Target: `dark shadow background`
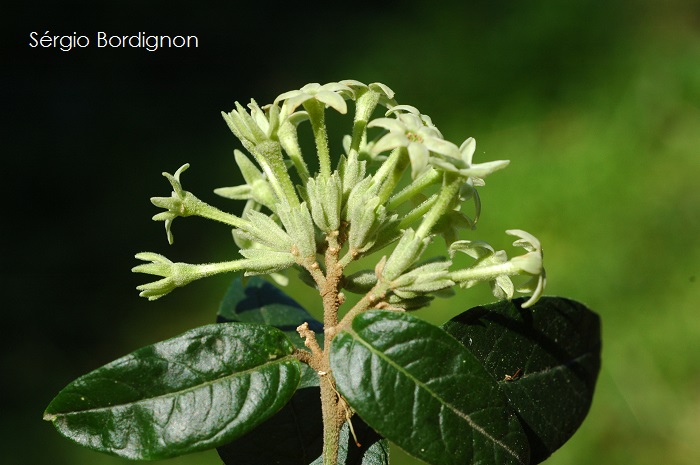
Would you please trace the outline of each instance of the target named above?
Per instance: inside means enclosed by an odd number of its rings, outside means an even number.
[[[547,463],[700,464],[696,433],[700,428],[700,339],[698,275],[700,140],[700,9],[697,2],[636,0],[411,2],[359,2],[318,5],[289,1],[279,8],[267,2],[123,2],[117,5],[82,2],[31,3],[3,14],[2,61],[2,253],[1,462],[5,464],[120,464],[128,462],[86,451],[60,438],[40,416],[54,395],[72,379],[139,347],[212,321],[229,276],[197,282],[152,304],[138,297],[134,288],[145,279],[130,273],[136,251],[157,251],[177,261],[206,262],[236,257],[228,230],[196,219],[175,221],[175,245],[169,247],[148,197],[169,195],[170,187],[160,173],[192,163],[184,177],[187,189],[220,208],[240,208],[214,196],[212,189],[241,182],[231,152],[239,146],[219,114],[252,97],[262,104],[306,83],[352,79],[389,84],[399,99],[432,116],[447,138],[459,143],[469,135],[477,138],[481,160],[511,158],[512,166],[489,182],[480,236],[503,248],[509,244],[501,231],[514,226],[535,233],[547,247],[549,292],[583,300],[602,314],[605,334],[604,368],[593,409],[581,432]],[[93,41],[97,32],[198,35],[200,48],[150,51],[140,49],[77,49],[69,52],[29,47],[30,32],[85,35]],[[437,321],[490,297],[482,291],[439,306],[425,317]],[[197,454],[163,464],[219,464],[215,454]],[[302,288],[291,288],[289,293],[301,301],[313,302]],[[413,463],[396,451],[396,463]]]

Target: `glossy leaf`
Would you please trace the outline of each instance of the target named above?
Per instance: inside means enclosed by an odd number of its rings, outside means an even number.
[[[282,408],[293,395],[299,383],[301,367],[299,361],[291,355],[295,347],[284,334],[275,328],[254,324],[229,323],[205,326],[187,332],[179,336],[138,350],[76,380],[63,389],[47,408],[44,418],[53,422],[61,434],[86,447],[131,459],[160,459],[211,448],[226,443],[252,429]]]
[[[331,346],[331,365],[339,391],[361,418],[382,435],[412,455],[434,465],[462,465],[474,463],[485,465],[526,464],[530,455],[526,438],[517,418],[507,406],[496,381],[484,369],[479,361],[457,341],[441,329],[406,313],[383,311],[368,311],[357,316],[349,329],[337,334]]]
[[[568,440],[578,428],[589,410],[600,365],[601,342],[599,317],[580,303],[567,299],[555,297],[543,297],[531,308],[520,308],[525,299],[517,299],[511,302],[505,301],[469,310],[444,325],[445,330],[454,336],[481,361],[486,369],[499,384],[510,405],[517,411],[530,442],[532,464],[541,462]]]
[[[240,438],[217,449],[225,465],[257,465],[264,464],[287,465],[322,465],[322,455],[323,429],[319,387],[312,387],[298,390],[287,405],[278,413],[256,428]],[[346,423],[341,430],[338,465],[388,465],[388,443],[357,417],[353,417],[353,426],[361,446],[357,447],[349,433],[349,429]]]
[[[298,349],[307,350],[303,340],[296,331],[297,327],[305,322],[309,323],[309,328],[316,333],[319,344],[323,347],[323,325],[312,317],[302,306],[275,286],[260,277],[255,276],[245,280],[245,285],[240,277],[234,279],[228,289],[220,306],[217,317],[217,322],[248,322],[265,324],[276,327],[285,333]],[[299,388],[319,385],[318,375],[308,366],[304,364],[302,370],[302,380]]]

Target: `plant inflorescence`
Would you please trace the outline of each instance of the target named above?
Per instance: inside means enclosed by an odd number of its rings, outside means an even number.
[[[245,294],[253,291],[236,280],[219,313],[220,319],[234,322],[205,327],[144,349],[74,382],[50,405],[46,415],[66,435],[90,447],[133,458],[159,458],[222,445],[234,439],[234,449],[246,448],[238,440],[299,395],[300,386],[320,390],[319,422],[323,464],[386,463],[384,436],[428,463],[535,463],[569,437],[560,434],[538,453],[518,417],[524,414],[507,392],[534,374],[538,341],[522,342],[531,349],[527,356],[514,344],[510,356],[520,360],[504,367],[489,361],[490,353],[505,349],[497,344],[474,353],[474,341],[493,339],[493,333],[463,333],[463,324],[469,325],[489,312],[440,328],[415,318],[408,312],[428,305],[435,296],[449,296],[453,287],[488,283],[495,297],[508,305],[499,311],[516,320],[539,304],[546,282],[540,243],[531,233],[516,229],[506,231],[525,252],[512,257],[481,240],[470,238],[481,213],[479,191],[487,176],[509,165],[505,160],[474,163],[476,144],[471,136],[459,145],[446,140],[431,119],[413,106],[398,104],[392,90],[384,84],[349,80],[321,85],[314,83],[278,96],[271,104],[260,106],[253,100],[245,107],[239,103],[222,117],[247,152],[233,151],[245,183],[214,190],[224,198],[247,201],[241,214],[228,213],[206,203],[182,186],[187,163],[172,174],[164,173],[172,188],[170,197],[153,197],[151,203],[165,210],[152,218],[164,222],[168,241],[173,244],[173,222],[178,217],[199,216],[228,225],[241,257],[235,260],[202,264],[178,263],[150,251],[135,255],[143,262],[132,271],[157,276],[158,280],[139,286],[140,295],[153,301],[195,280],[224,272],[241,272],[244,276],[267,275],[281,285],[288,283],[290,269],[317,292],[324,308],[322,325],[279,293],[284,309],[278,322],[244,323]],[[342,141],[342,153],[333,153],[325,118],[328,112],[354,113]],[[198,412],[196,402],[210,414],[215,411],[222,421],[198,420],[178,437],[170,428],[179,411]],[[94,416],[102,408],[102,419],[129,425],[131,432],[107,438]],[[571,352],[592,357],[587,373],[595,378],[595,342],[583,337]],[[376,438],[362,447],[353,427],[356,412]],[[344,424],[364,454],[354,463],[351,450],[343,446],[348,437]],[[96,379],[118,379],[130,388],[113,393]],[[303,153],[300,132],[310,125],[312,158]],[[155,384],[140,394],[133,384],[143,374]],[[525,318],[532,326],[522,332],[550,330],[538,318]],[[76,397],[87,386],[110,399],[105,403],[89,395]],[[425,256],[431,242],[444,243],[444,254]],[[545,373],[565,362],[558,353],[550,365],[540,367]],[[258,291],[271,285],[256,278],[249,282]],[[456,254],[467,254],[469,266],[456,265]],[[158,375],[145,361],[157,360],[163,371]],[[499,323],[498,328],[514,337],[512,326]],[[586,308],[570,304],[565,311],[583,312]],[[516,292],[530,295],[510,305]],[[173,381],[172,370],[181,370],[181,380]],[[312,463],[308,457],[286,463]],[[262,319],[262,303],[253,308]],[[234,451],[235,463],[247,463]],[[192,396],[194,404],[186,407],[185,397]],[[592,394],[590,375],[584,383]],[[557,330],[571,331],[569,322]],[[248,413],[246,402],[257,403]],[[287,331],[293,321],[296,333]],[[251,386],[258,390],[251,400]],[[115,405],[126,406],[116,414]]]

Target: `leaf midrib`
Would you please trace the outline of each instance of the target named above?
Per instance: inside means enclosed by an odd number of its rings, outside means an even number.
[[[156,396],[125,403],[120,403],[107,406],[69,412],[51,413],[44,416],[45,420],[53,421],[61,417],[99,412],[120,407],[133,406],[163,398],[180,395],[213,385],[219,382],[261,371],[267,366],[276,365],[280,365],[284,362],[297,359],[292,355],[288,355],[281,358],[270,361],[243,371],[239,371],[213,380],[204,382],[188,388],[174,391]]]
[[[368,342],[361,338],[359,334],[352,329],[347,328],[344,330],[360,343],[369,348],[371,352],[376,354],[385,361],[414,382],[444,405],[448,407],[455,414],[459,417],[464,419],[473,429],[491,441],[499,446],[521,463],[523,463],[515,451],[511,450],[508,446],[501,441],[493,437],[489,434],[479,425],[472,420],[470,416],[457,408],[437,394],[422,382],[416,378],[392,360],[384,355],[384,353],[374,349]]]

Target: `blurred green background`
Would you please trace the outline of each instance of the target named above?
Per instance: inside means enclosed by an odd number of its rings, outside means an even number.
[[[599,313],[603,322],[603,366],[591,412],[579,432],[546,464],[700,464],[700,182],[700,3],[691,0],[503,1],[347,3],[327,6],[289,2],[278,10],[267,4],[156,2],[96,6],[76,1],[27,5],[4,17],[2,65],[3,225],[2,314],[0,460],[3,464],[116,465],[127,461],[87,451],[64,440],[40,416],[54,395],[72,379],[139,347],[211,322],[230,276],[200,281],[153,303],[138,298],[134,287],[145,280],[130,273],[136,251],[157,251],[177,261],[201,262],[230,259],[236,254],[227,229],[195,219],[176,221],[174,246],[167,245],[161,223],[151,222],[150,196],[169,194],[169,185],[160,175],[190,161],[185,187],[221,209],[241,208],[213,195],[212,189],[240,182],[231,151],[239,146],[218,113],[252,97],[262,103],[306,83],[349,79],[386,83],[396,91],[398,102],[412,104],[431,117],[447,138],[457,143],[472,135],[478,140],[475,161],[511,159],[510,167],[488,178],[482,190],[483,215],[473,237],[507,249],[511,242],[504,229],[526,229],[543,241],[549,293],[581,300]],[[29,33],[55,33],[198,34],[201,48],[191,50],[80,50],[30,49]],[[434,323],[492,298],[486,288],[475,288],[420,313]],[[157,463],[171,465],[220,464],[212,451]],[[317,313],[319,304],[307,288],[293,285],[286,291]],[[415,464],[399,451],[392,451],[394,464]]]

